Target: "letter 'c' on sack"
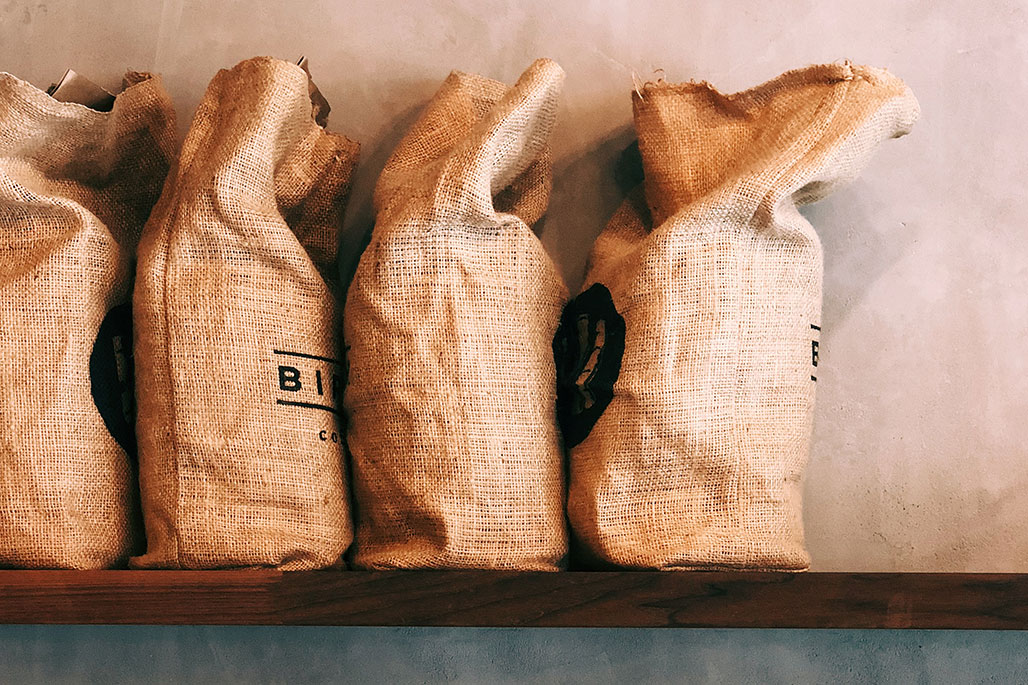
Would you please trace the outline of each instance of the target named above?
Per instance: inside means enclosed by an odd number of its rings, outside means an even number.
[[[650,84],[632,96],[645,184],[622,205],[594,246],[583,294],[570,305],[557,347],[564,352],[560,412],[570,452],[569,520],[585,557],[596,564],[635,568],[803,570],[809,565],[802,529],[801,478],[808,457],[821,323],[822,252],[818,236],[796,207],[829,194],[839,183],[855,178],[881,140],[907,133],[918,115],[918,104],[906,85],[885,71],[846,64],[798,69],[750,91],[725,96],[705,84]]]

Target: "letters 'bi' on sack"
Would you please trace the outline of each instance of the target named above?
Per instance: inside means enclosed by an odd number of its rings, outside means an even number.
[[[133,410],[131,310],[132,266],[139,234],[160,193],[174,152],[175,126],[173,106],[156,77],[131,71],[109,111],[100,112],[74,102],[61,102],[9,74],[0,74],[0,566],[91,569],[122,565],[142,541],[137,499]]]
[[[805,569],[808,565],[802,530],[801,479],[809,449],[820,325],[822,258],[818,236],[795,207],[827,195],[841,182],[855,177],[881,140],[906,133],[918,115],[917,102],[902,82],[884,71],[847,65],[815,66],[789,73],[752,90],[726,97],[705,84],[649,84],[633,97],[646,196],[630,196],[595,243],[583,293],[566,312],[568,385],[561,390],[562,423],[570,450],[569,517],[577,540],[594,563],[643,568]]]
[[[357,528],[353,565],[362,568],[490,568],[555,570],[566,555],[563,460],[555,413],[556,385],[552,341],[567,294],[561,278],[530,227],[545,211],[551,186],[551,165],[547,145],[564,72],[550,60],[533,63],[513,88],[471,74],[452,73],[389,160],[375,190],[376,224],[370,245],[361,258],[348,297],[344,323],[350,371],[346,400],[349,444],[353,455]]]
[[[177,169],[172,175],[141,241],[135,301],[141,489],[148,544],[146,555],[132,562],[141,567],[188,568],[274,566],[286,569],[310,569],[338,564],[352,538],[339,416],[343,378],[337,334],[340,322],[335,263],[337,236],[358,145],[319,126],[313,118],[307,75],[300,67],[268,58],[254,58],[215,75],[193,119]]]

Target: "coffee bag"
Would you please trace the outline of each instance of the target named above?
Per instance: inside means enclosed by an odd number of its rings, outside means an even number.
[[[903,82],[884,71],[845,64],[801,68],[747,92],[724,96],[706,84],[648,84],[632,97],[645,182],[643,191],[630,196],[595,243],[583,292],[565,313],[564,364],[561,415],[570,451],[569,517],[577,540],[592,563],[638,568],[804,570],[808,565],[802,526],[801,483],[809,448],[821,319],[822,252],[817,234],[796,207],[824,196],[856,175],[882,140],[906,133],[918,115],[917,102]]]
[[[101,112],[78,103],[74,94],[64,93],[63,102],[8,74],[0,74],[0,567],[96,569],[122,565],[142,542],[137,498],[132,371],[131,297],[133,265],[139,233],[160,193],[174,153],[175,124],[173,107],[157,76],[129,72],[122,92]]]
[[[352,536],[339,417],[343,379],[338,331],[341,321],[335,260],[338,229],[358,152],[357,144],[325,130],[314,120],[307,73],[299,66],[268,58],[255,58],[218,73],[210,84],[186,137],[179,166],[171,176],[141,242],[135,301],[141,488],[148,547],[133,564],[141,567],[194,568],[269,566],[285,569],[311,569],[339,564]]]
[[[566,554],[563,460],[555,413],[556,388],[552,341],[567,294],[563,281],[530,226],[542,216],[552,187],[548,145],[563,73],[555,63],[540,59],[529,68],[514,87],[465,73],[452,73],[387,163],[375,191],[376,224],[369,247],[362,256],[348,295],[345,323],[350,373],[346,399],[353,464],[357,524],[354,563],[359,568],[467,568],[556,570]]]

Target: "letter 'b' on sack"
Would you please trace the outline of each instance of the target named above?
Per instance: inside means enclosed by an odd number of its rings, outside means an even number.
[[[362,256],[346,302],[345,335],[349,349],[350,377],[346,395],[357,517],[354,565],[360,568],[468,568],[556,570],[566,554],[563,461],[555,411],[556,383],[552,342],[567,295],[563,282],[530,226],[540,218],[548,202],[552,174],[547,146],[564,72],[550,60],[534,62],[513,88],[473,75],[453,72],[391,157],[375,189],[376,223],[371,243]]]
[[[335,260],[339,228],[358,146],[342,136],[326,132],[314,119],[307,75],[299,66],[268,58],[254,58],[215,75],[192,121],[177,171],[173,173],[141,243],[135,300],[141,483],[148,547],[146,555],[132,562],[141,567],[186,568],[273,566],[285,569],[311,569],[339,564],[352,538],[339,416],[343,379],[337,332],[341,324]]]
[[[649,84],[633,97],[646,197],[638,193],[626,201],[594,245],[584,290],[565,314],[565,347],[561,415],[570,454],[569,516],[576,539],[595,563],[639,568],[804,570],[809,564],[802,529],[801,480],[809,449],[820,325],[822,258],[818,235],[795,208],[828,194],[837,184],[855,177],[881,141],[907,132],[919,114],[915,98],[902,82],[884,71],[845,64],[812,67],[791,72],[753,90],[725,97],[705,84]]]
[[[0,74],[0,567],[97,569],[124,564],[142,543],[136,483],[131,320],[132,265],[140,232],[159,196],[175,150],[174,108],[156,76],[131,72],[125,76],[125,89],[100,112],[72,101],[62,102],[8,74]]]

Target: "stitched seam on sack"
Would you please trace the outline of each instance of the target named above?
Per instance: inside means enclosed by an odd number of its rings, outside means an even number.
[[[737,379],[736,385],[736,391],[733,395],[731,413],[733,420],[731,425],[732,447],[736,457],[734,475],[732,486],[733,490],[731,497],[735,504],[734,508],[730,509],[732,527],[741,532],[742,526],[741,508],[739,495],[742,476],[740,465],[742,459],[742,452],[739,435],[737,413],[740,397],[740,385]],[[735,343],[733,352],[734,358],[733,362],[736,378],[740,378],[741,337],[742,333],[742,300],[743,286],[738,274],[742,271],[741,260],[745,257],[740,250],[733,261],[736,274],[735,302],[734,311],[736,322],[734,339]]]
[[[835,103],[830,113],[824,120],[824,130],[806,145],[795,161],[784,169],[771,180],[769,189],[760,200],[750,220],[751,226],[757,217],[762,207],[769,206],[772,210],[770,216],[774,216],[773,209],[778,206],[778,202],[769,205],[768,200],[772,198],[778,183],[784,178],[789,178],[793,176],[795,171],[804,161],[807,155],[825,138],[832,123],[848,96],[851,86],[849,81],[844,81],[844,90]],[[816,110],[805,130],[810,130],[818,120],[818,112]],[[833,91],[821,102],[822,106],[833,96],[835,91]],[[789,195],[787,193],[780,198],[779,202]]]
[[[171,244],[174,234],[173,228],[176,224],[180,211],[181,202],[176,202],[167,223],[164,228],[167,236],[162,245],[163,259],[163,284],[161,322],[164,335],[164,369],[169,389],[168,397],[169,437],[171,445],[173,482],[175,486],[173,512],[171,524],[172,535],[169,539],[173,540],[175,545],[174,557],[177,568],[182,568],[182,551],[180,518],[181,508],[181,478],[179,463],[178,419],[175,398],[176,394],[174,377],[171,371],[171,328],[169,324],[169,312],[171,257]],[[175,196],[179,195],[177,186]]]
[[[180,441],[178,437],[179,421],[177,410],[175,379],[172,372],[171,355],[172,338],[169,311],[171,292],[170,285],[172,242],[177,234],[176,230],[183,203],[182,198],[200,192],[194,183],[186,182],[186,171],[194,167],[196,155],[208,149],[214,134],[214,126],[197,143],[188,161],[180,155],[176,170],[172,210],[164,229],[167,236],[162,249],[164,253],[164,288],[162,299],[161,323],[164,330],[164,367],[169,390],[168,396],[169,438],[171,445],[172,460],[171,469],[175,486],[172,526],[174,545],[174,559],[177,569],[187,568],[184,564],[181,521],[182,477],[180,466]],[[200,107],[206,103],[214,83],[223,72],[219,72],[209,86]],[[189,133],[193,133],[192,124]],[[186,139],[191,140],[188,133]]]
[[[834,119],[847,99],[851,85],[850,81],[844,81],[844,90],[838,97],[831,112],[824,121],[824,129],[822,133],[813,138],[798,157],[795,162],[774,177],[770,185],[770,189],[762,198],[749,222],[752,227],[760,210],[772,196],[777,185],[783,178],[791,177],[806,157],[826,136]],[[733,423],[733,441],[738,457],[736,461],[736,477],[734,499],[736,512],[741,512],[742,503],[739,497],[739,485],[742,475],[739,465],[742,452],[738,441],[737,424]],[[737,379],[734,402],[737,406],[742,390],[742,381]],[[771,205],[769,223],[773,223],[774,211],[778,203]],[[813,127],[817,120],[817,111],[808,124],[807,130]],[[823,100],[822,104],[835,95],[834,90]],[[741,379],[739,374],[737,361],[736,371],[737,377]],[[786,193],[779,201],[790,196]],[[741,525],[741,518],[737,525]]]

